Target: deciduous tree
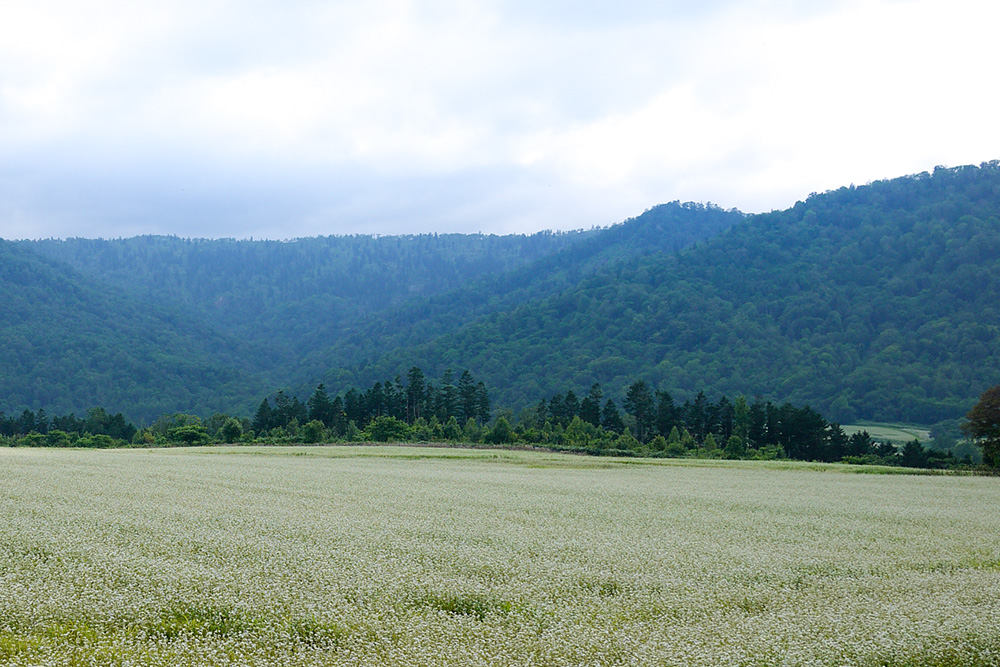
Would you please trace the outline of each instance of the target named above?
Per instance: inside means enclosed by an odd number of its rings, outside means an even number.
[[[963,430],[971,436],[982,449],[984,465],[994,468],[1000,468],[1000,384],[983,392],[976,404],[966,415],[966,423],[962,425]]]

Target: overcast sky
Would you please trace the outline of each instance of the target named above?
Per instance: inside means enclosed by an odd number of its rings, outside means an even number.
[[[0,0],[0,238],[129,236],[148,233],[198,237],[279,238],[348,233],[523,232],[609,225],[671,200],[707,202],[751,212],[785,208],[812,192],[906,174],[1000,158],[996,41],[1000,4],[992,0],[496,0],[456,1],[169,0]]]

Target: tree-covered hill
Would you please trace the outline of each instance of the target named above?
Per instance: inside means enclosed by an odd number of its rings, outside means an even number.
[[[863,418],[931,423],[963,414],[982,390],[1000,378],[1000,164],[990,163],[883,181],[812,196],[788,210],[756,216],[709,241],[681,253],[661,252],[625,257],[549,296],[484,316],[429,341],[397,348],[359,368],[358,377],[388,377],[410,363],[432,368],[444,359],[459,359],[495,390],[497,404],[518,406],[571,385],[584,389],[595,381],[616,392],[631,378],[641,376],[682,396],[703,387],[731,395],[741,392],[810,405],[841,421]],[[415,319],[413,330],[426,326]]]
[[[467,368],[488,386],[495,406],[520,408],[571,387],[582,394],[596,381],[619,399],[627,384],[639,377],[685,401],[699,390],[810,406],[837,420],[874,419],[931,423],[959,416],[1000,376],[1000,163],[990,163],[889,180],[811,196],[788,210],[753,216],[694,204],[666,204],[614,227],[582,233],[502,237],[471,235],[317,238],[284,243],[265,241],[194,241],[169,237],[0,243],[0,382],[0,410],[39,409],[63,413],[100,404],[138,420],[177,410],[207,415],[216,410],[249,410],[268,390],[284,387],[301,396],[323,380],[332,393],[394,377],[418,365],[432,376]]]
[[[52,259],[67,262],[86,275],[123,290],[156,308],[163,304],[178,304],[207,326],[266,346],[269,353],[257,361],[285,376],[299,357],[339,339],[344,331],[366,316],[399,306],[411,299],[456,289],[480,276],[503,273],[584,239],[595,232],[546,233],[502,236],[475,234],[316,237],[284,241],[187,239],[151,235],[124,239],[51,239],[23,243]]]
[[[309,381],[315,380],[317,370],[336,369],[325,376],[336,383],[375,381],[370,374],[354,375],[349,368],[358,360],[375,359],[398,348],[408,348],[454,331],[457,327],[489,314],[505,312],[521,305],[557,295],[577,285],[587,276],[601,275],[622,261],[656,254],[673,253],[715,236],[743,220],[746,215],[736,210],[725,210],[711,205],[673,202],[654,207],[637,217],[595,232],[566,247],[509,271],[485,274],[462,288],[424,298],[415,298],[397,307],[383,310],[315,338],[319,342],[336,339],[335,345],[317,345],[304,359],[301,377]],[[427,361],[429,367],[442,370],[463,365],[463,348],[455,348],[452,352]]]
[[[0,240],[0,373],[0,410],[11,414],[26,407],[46,409],[50,414],[83,413],[100,404],[124,410],[130,418],[150,420],[166,410],[206,411],[235,409],[254,393],[270,385],[245,367],[259,350],[213,331],[180,309],[167,305],[156,309],[91,281],[66,265],[42,257],[23,246]]]
[[[189,393],[161,388],[150,381],[153,372],[159,383],[171,382],[152,363],[143,371],[145,350],[163,348],[153,359],[166,357],[185,360],[177,368],[218,367],[241,379],[248,371],[274,386],[306,387],[328,369],[355,363],[361,353],[379,354],[394,347],[400,334],[412,335],[408,340],[426,340],[483,314],[534,298],[554,294],[583,275],[624,257],[659,249],[673,250],[716,234],[742,219],[742,214],[710,207],[670,205],[653,209],[637,219],[598,231],[503,236],[481,235],[352,236],[299,239],[289,242],[186,239],[152,236],[107,240],[72,239],[32,241],[6,245],[31,258],[38,282],[54,271],[67,283],[81,283],[90,299],[58,310],[101,320],[156,327],[153,322],[165,321],[165,329],[138,344],[128,342],[113,329],[92,328],[93,346],[125,350],[136,359],[109,369],[103,356],[71,355],[48,362],[50,369],[44,379],[32,378],[39,348],[24,349],[21,382],[51,388],[46,394],[10,389],[0,410],[43,407],[53,411],[112,396],[109,406],[139,420],[161,412],[188,411],[206,415],[221,407],[247,411],[263,392],[241,380],[223,390],[224,399],[200,403],[190,399],[201,391],[198,378],[192,381]],[[117,388],[113,394],[92,392],[88,385],[53,381],[57,377],[73,378],[85,368],[89,378]],[[411,330],[408,323],[430,308],[439,315],[438,329]],[[183,322],[186,350],[181,356],[170,348],[175,323]],[[78,347],[75,336],[59,334],[68,350]],[[56,330],[62,331],[67,320],[50,313]],[[5,279],[3,289],[18,292],[23,287]],[[230,350],[228,355],[209,351],[215,348]],[[49,258],[40,264],[36,252]],[[79,385],[83,397],[73,393]]]

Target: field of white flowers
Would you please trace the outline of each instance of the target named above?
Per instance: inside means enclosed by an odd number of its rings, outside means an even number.
[[[326,447],[312,448],[79,451],[0,450],[0,665],[999,665],[1000,661],[1000,478],[849,474],[841,468],[792,464],[643,461],[624,462],[525,452]]]

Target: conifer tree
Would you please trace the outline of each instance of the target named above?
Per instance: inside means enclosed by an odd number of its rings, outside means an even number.
[[[421,369],[414,365],[407,374],[407,383],[405,392],[406,396],[406,421],[411,424],[417,419],[423,416],[423,408],[426,400],[427,386],[425,377]]]
[[[324,384],[320,383],[312,395],[307,401],[308,415],[307,417],[309,421],[319,421],[327,427],[332,427],[334,418],[333,411],[333,405],[326,391]]]
[[[264,433],[272,428],[273,418],[273,411],[267,398],[264,398],[258,408],[252,421],[252,429],[258,434]]]
[[[478,417],[478,410],[476,390],[476,385],[470,372],[466,369],[459,378],[458,385],[458,406],[457,417],[459,422],[466,422],[470,419],[474,419]]]
[[[591,387],[587,396],[581,401],[579,413],[582,420],[594,426],[601,426],[601,403],[603,399],[603,392],[599,384],[595,382]]]
[[[620,414],[613,400],[609,398],[605,403],[602,413],[602,425],[604,429],[616,433],[622,433],[624,426]]]
[[[656,419],[654,400],[648,385],[643,380],[638,380],[628,388],[623,406],[626,412],[635,417],[637,431],[636,436],[640,442],[644,442],[648,439]]]

